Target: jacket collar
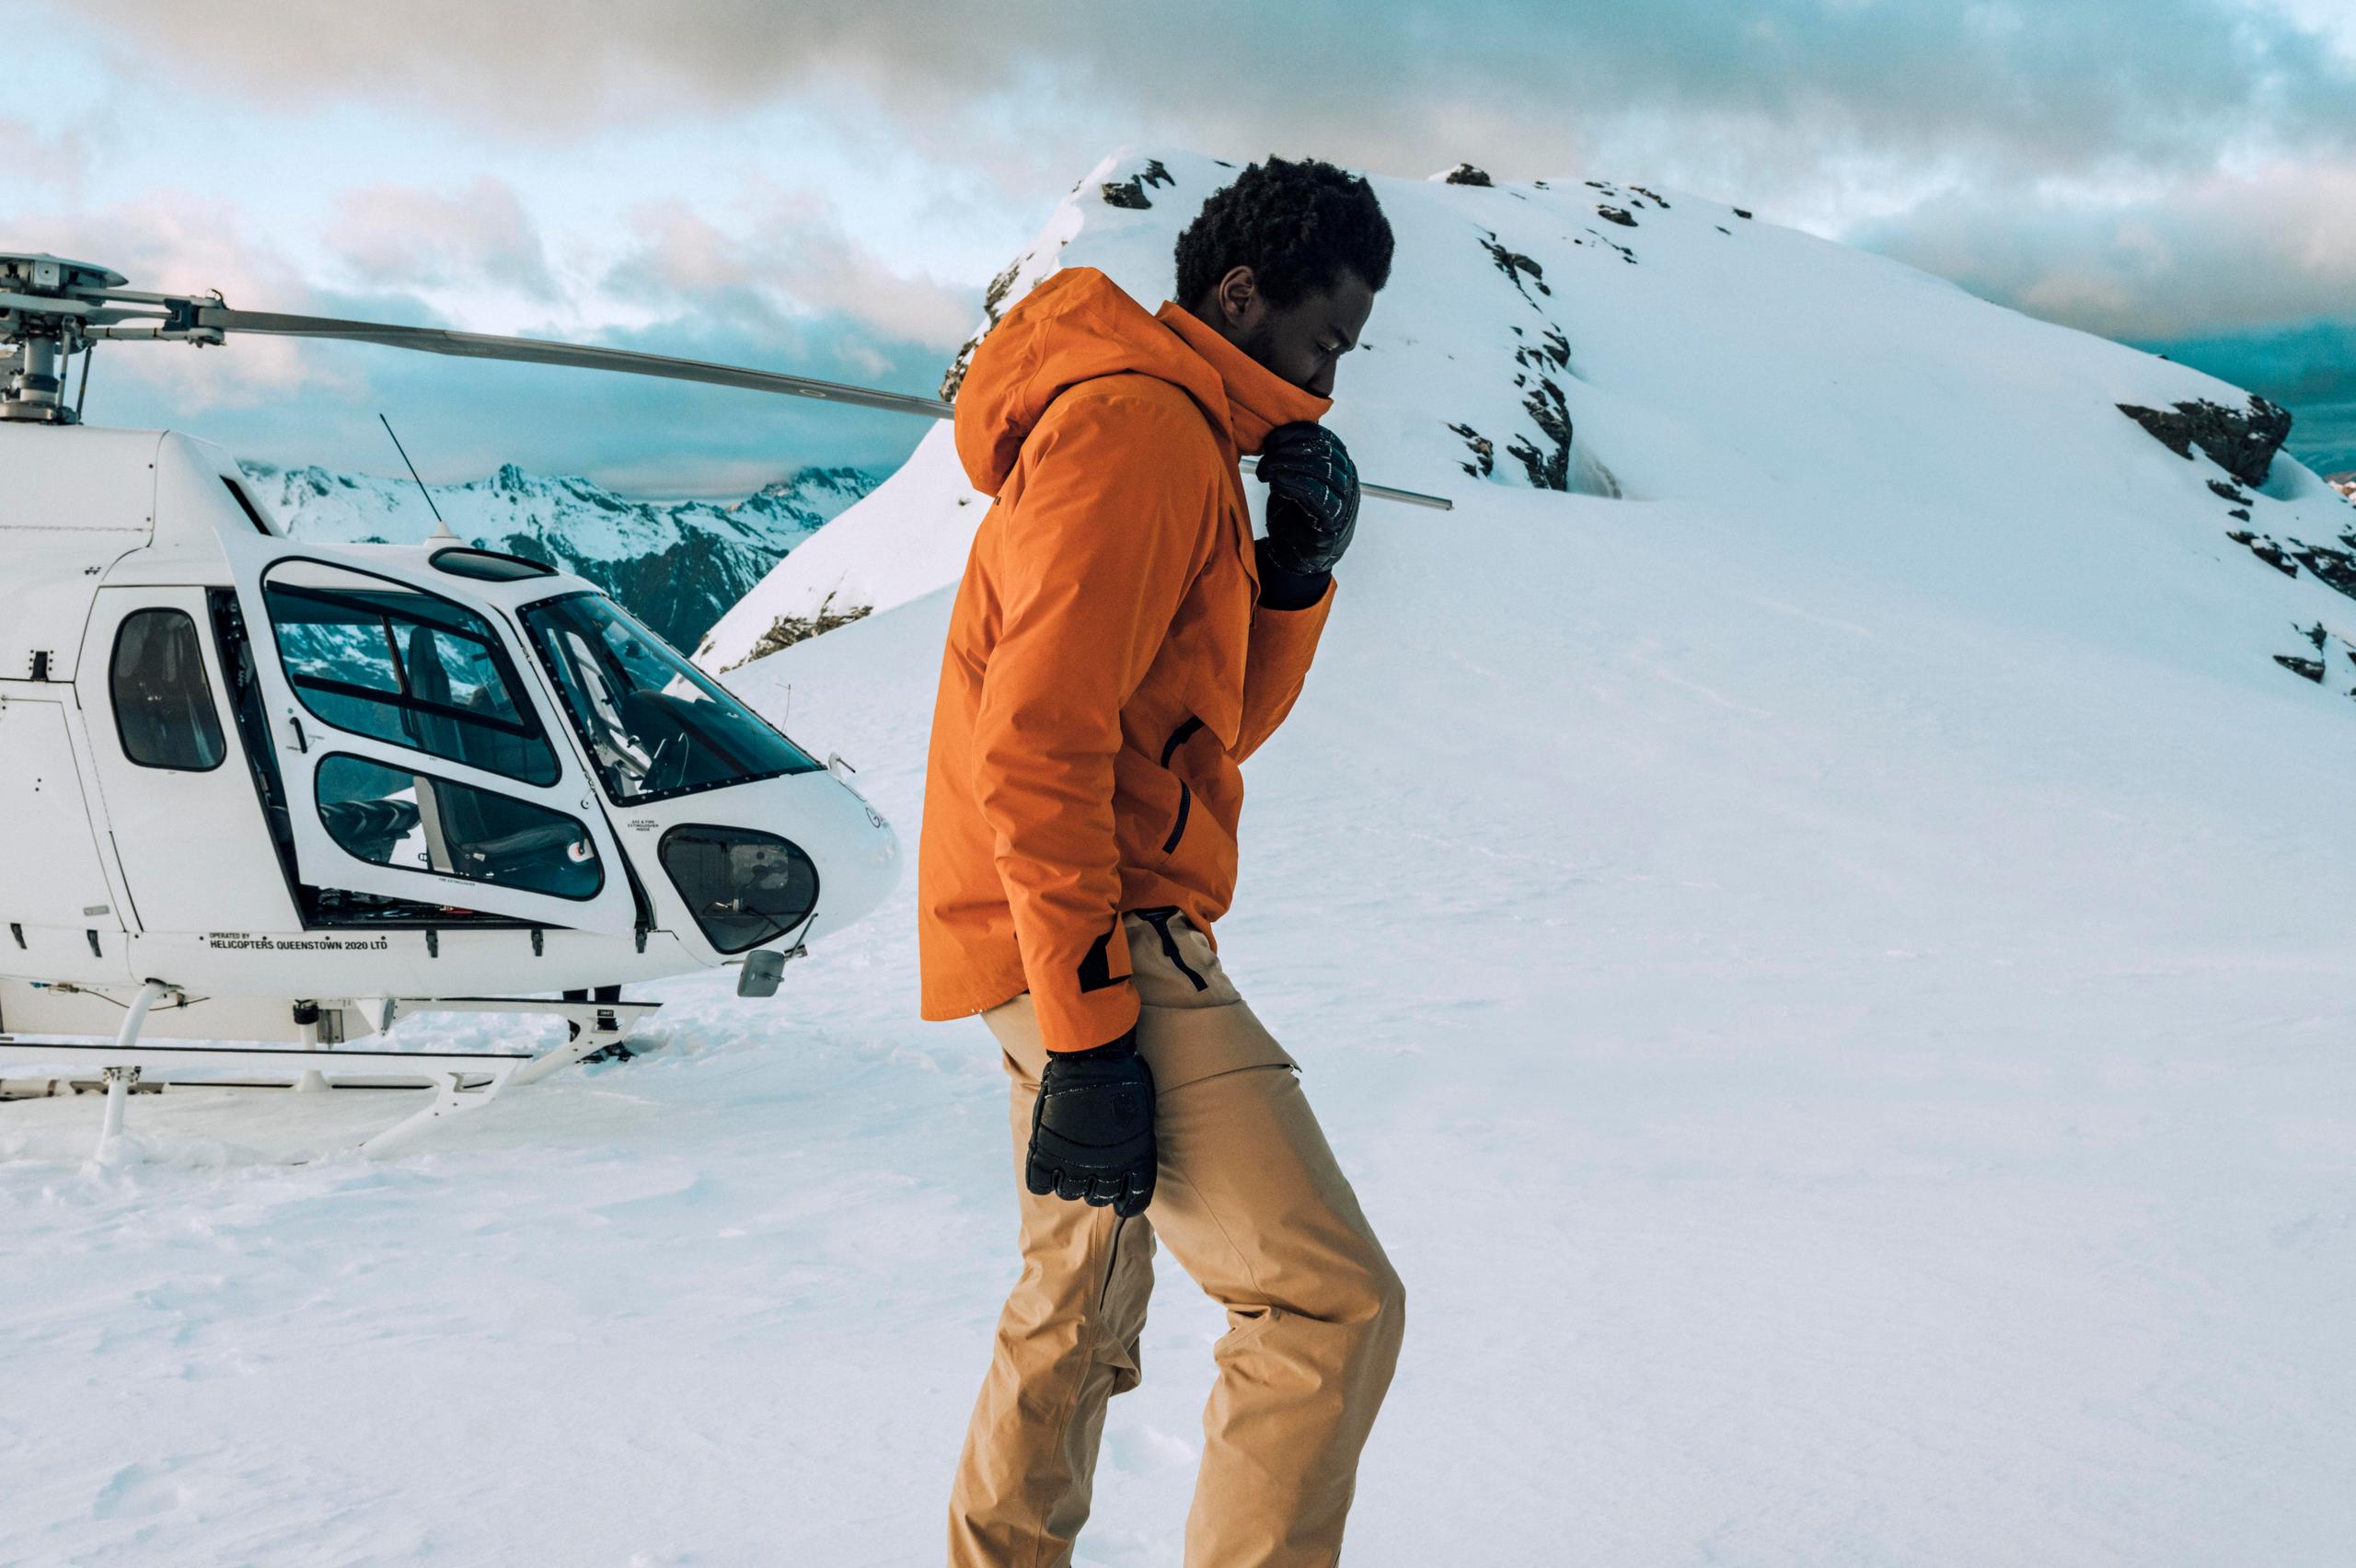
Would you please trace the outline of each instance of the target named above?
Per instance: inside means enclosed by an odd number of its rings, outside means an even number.
[[[1332,407],[1331,401],[1281,379],[1180,304],[1165,300],[1155,317],[1180,337],[1191,350],[1216,371],[1223,386],[1227,430],[1239,455],[1258,454],[1270,430],[1285,423],[1319,421]]]

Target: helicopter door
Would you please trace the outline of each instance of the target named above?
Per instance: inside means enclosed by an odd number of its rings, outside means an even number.
[[[225,717],[219,696],[231,688],[213,658],[205,590],[196,587],[101,588],[92,607],[76,683],[105,820],[140,927],[146,932],[270,931],[298,926],[250,778],[234,753],[234,721]]]
[[[492,617],[398,577],[287,553],[286,540],[226,538],[284,788],[300,879],[307,884],[619,936],[635,930],[637,907],[619,849],[572,749],[560,742],[556,717],[533,673]]]

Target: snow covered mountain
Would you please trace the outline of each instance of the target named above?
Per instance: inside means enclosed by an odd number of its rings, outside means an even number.
[[[2219,616],[2244,649],[2350,696],[2356,686],[2356,536],[2333,489],[2280,451],[2291,415],[2200,371],[2000,308],[1921,271],[1767,223],[1716,200],[1579,178],[1501,184],[1461,164],[1426,181],[1375,179],[1400,241],[1396,263],[1330,419],[1377,481],[1465,495],[1486,484],[1643,500],[1748,496],[1764,518],[1782,496],[1816,513],[1887,503],[1932,514],[1917,551],[1968,555],[1970,570],[2007,577],[2038,559],[2058,585],[2074,570],[2116,575],[2118,552],[2196,551],[2233,563]],[[717,670],[955,580],[987,501],[964,484],[948,429],[939,429],[861,507],[778,569],[712,628],[697,655]],[[1174,235],[1235,165],[1184,153],[1118,153],[1074,185],[1033,243],[988,284],[987,317],[941,383],[948,397],[998,314],[1059,266],[1098,266],[1150,309],[1168,293]],[[1860,547],[1876,554],[1898,542],[1879,535]],[[1448,527],[1420,514],[1399,527]]]
[[[530,476],[511,463],[482,481],[431,487],[434,504],[454,531],[484,547],[538,559],[596,582],[677,647],[693,648],[714,620],[820,526],[874,489],[877,476],[854,467],[803,467],[738,502],[653,502],[627,499],[579,477]],[[420,542],[435,531],[434,516],[410,480],[334,473],[316,467],[283,468],[248,462],[246,472],[297,536],[339,542]]]
[[[2344,698],[2356,685],[2356,534],[2338,494],[2279,449],[2290,416],[2182,364],[2006,311],[1907,266],[1760,221],[1743,208],[1677,192],[1574,178],[1507,185],[1465,166],[1426,181],[1374,179],[1398,236],[1397,259],[1328,421],[1348,441],[1369,478],[1470,500],[1500,488],[1722,504],[1762,528],[1858,535],[1843,548],[1908,578],[1933,574],[2024,615],[2083,613],[2081,584],[2095,578],[2118,585],[2109,610],[2132,637],[2165,631],[2180,658],[2222,639],[2237,657],[2312,675]],[[720,619],[698,653],[714,670],[955,580],[987,500],[967,489],[946,427],[929,432],[910,462]],[[987,317],[943,382],[953,395],[970,351],[1007,306],[1061,265],[1100,267],[1150,310],[1168,294],[1175,234],[1234,165],[1176,152],[1109,157],[1074,188],[987,293]],[[2200,590],[2212,615],[2189,645],[2154,612],[2130,563],[2191,553],[2218,563]],[[1377,528],[1468,531],[1467,522],[1393,511]]]
[[[1400,252],[1331,416],[1369,478],[1452,496],[1447,514],[1368,501],[1317,663],[1291,720],[1249,766],[1238,904],[1219,928],[1221,958],[1288,1050],[1412,1301],[1403,1362],[1362,1470],[1345,1560],[1357,1565],[2061,1563],[2141,1568],[2343,1562],[2356,1533],[2356,1360],[2345,1347],[2356,1269],[2354,857],[2339,823],[2356,744],[2348,599],[2324,572],[2356,512],[2268,444],[2271,415],[2189,368],[2002,311],[1934,278],[1660,186],[1481,183],[1378,179]],[[724,972],[650,986],[646,1055],[505,1098],[391,1167],[287,1157],[347,1145],[403,1113],[386,1095],[156,1095],[132,1110],[137,1159],[90,1169],[91,1097],[0,1105],[0,1362],[13,1379],[0,1419],[0,1562],[907,1562],[939,1561],[941,1503],[1015,1259],[1005,1077],[983,1026],[918,1021],[913,877],[872,917],[814,948],[770,1002],[738,999]],[[796,549],[707,643],[738,690],[812,750],[855,762],[860,790],[912,838],[952,582],[981,512],[938,430],[901,470]],[[1214,1344],[1231,1325],[1164,1256],[1136,1389],[1113,1401],[1080,1565],[1176,1565]],[[1056,265],[1091,264],[1158,304],[1175,232],[1231,166],[1168,151],[1106,161],[993,291],[996,312]],[[496,1048],[519,1024],[419,1017],[394,1032],[417,1047]]]

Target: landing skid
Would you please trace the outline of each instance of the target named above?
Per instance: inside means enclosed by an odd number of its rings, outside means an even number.
[[[510,1086],[536,1082],[594,1054],[618,1046],[661,1004],[479,997],[398,998],[387,1006],[382,1022],[416,1011],[560,1016],[578,1027],[567,1043],[545,1053],[442,1053],[373,1051],[319,1046],[275,1047],[140,1044],[138,1037],[148,1009],[170,989],[152,981],[133,1001],[115,1043],[52,1042],[0,1034],[0,1066],[73,1066],[84,1078],[94,1070],[106,1096],[98,1151],[101,1157],[122,1129],[126,1104],[133,1089],[185,1081],[187,1088],[272,1087],[295,1090],[431,1087],[430,1103],[356,1147],[370,1157],[404,1147],[434,1124],[481,1109]],[[17,1096],[79,1090],[71,1073],[65,1079],[36,1080],[18,1089]],[[231,1072],[242,1076],[236,1083],[207,1078],[181,1080],[164,1076],[178,1071]]]

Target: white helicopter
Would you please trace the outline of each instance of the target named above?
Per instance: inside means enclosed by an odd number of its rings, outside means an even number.
[[[128,1090],[191,1079],[306,1089],[425,1084],[431,1102],[361,1147],[384,1150],[431,1124],[617,1043],[656,1005],[621,1001],[621,985],[733,963],[741,996],[769,997],[818,926],[837,931],[879,905],[897,881],[895,832],[848,782],[849,764],[804,753],[586,582],[444,535],[421,547],[319,546],[291,537],[253,495],[228,452],[178,432],[92,429],[79,419],[96,343],[132,340],[219,345],[230,332],[325,339],[701,382],[950,419],[949,403],[800,376],[585,345],[232,309],[214,297],[138,293],[109,269],[46,255],[0,254],[0,1066],[75,1064],[86,1075],[0,1082],[0,1099],[105,1086],[100,1150],[121,1131]],[[427,1053],[355,1048],[405,1012],[556,1013],[574,1026],[566,1045],[540,1053]],[[1445,510],[1446,499],[1369,483],[1365,494]],[[74,356],[82,356],[81,396],[64,396]]]
[[[234,310],[213,299],[134,293],[110,270],[45,255],[0,255],[0,1064],[69,1064],[69,1076],[7,1084],[17,1096],[78,1087],[74,1063],[107,1087],[100,1147],[120,1130],[130,1085],[190,1073],[305,1088],[427,1083],[432,1102],[364,1147],[388,1147],[422,1126],[618,1042],[653,1006],[619,1000],[622,984],[740,964],[739,994],[770,996],[815,928],[838,931],[882,902],[899,873],[894,829],[851,788],[840,759],[817,760],[753,713],[588,582],[445,536],[420,547],[322,546],[289,537],[221,448],[176,432],[92,429],[64,398],[65,370],[101,340],[221,342],[230,331],[341,339],[456,354],[633,372],[946,417],[946,403],[798,377],[597,348]],[[556,1012],[576,1026],[567,1045],[542,1053],[436,1055],[352,1048],[403,1012]],[[113,1034],[111,1045],[33,1036]],[[285,1044],[158,1044],[156,1039]]]

